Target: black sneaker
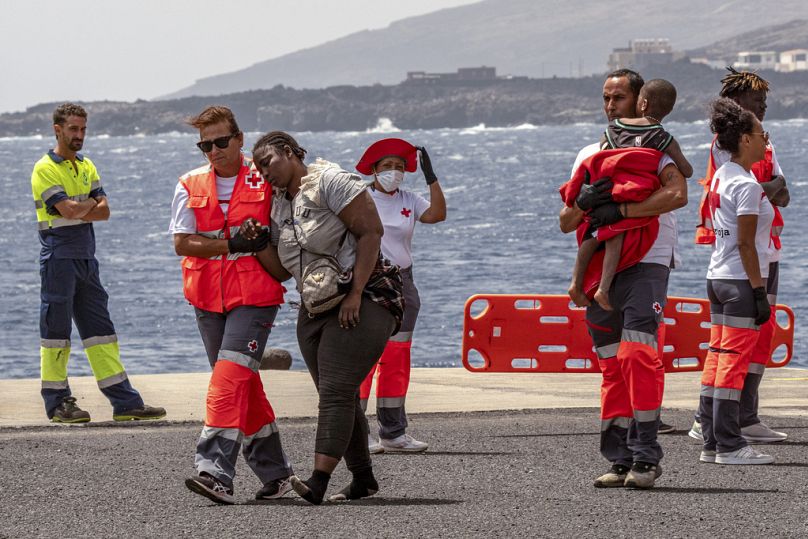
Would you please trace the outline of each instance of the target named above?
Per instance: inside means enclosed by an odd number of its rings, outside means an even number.
[[[91,420],[90,415],[87,411],[80,409],[76,403],[76,398],[71,396],[72,397],[65,397],[62,402],[54,411],[51,422],[58,423],[67,423],[69,424],[89,422]]]
[[[291,483],[288,477],[271,481],[267,483],[256,493],[255,498],[257,500],[266,500],[277,499],[281,497],[292,489]]]
[[[677,430],[676,429],[673,425],[667,424],[663,422],[660,420],[659,426],[658,429],[658,434],[668,434],[673,433]]]
[[[193,492],[201,495],[217,503],[224,504],[235,504],[232,488],[229,488],[216,478],[204,472],[185,480],[186,487]]]
[[[113,414],[113,420],[118,421],[145,420],[158,420],[164,418],[166,415],[166,410],[161,407],[153,407],[146,405],[142,406],[144,407],[132,409],[118,414]]]

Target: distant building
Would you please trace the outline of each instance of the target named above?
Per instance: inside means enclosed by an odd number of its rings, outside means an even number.
[[[454,73],[428,73],[424,71],[416,71],[408,72],[405,83],[422,85],[429,84],[470,84],[489,83],[499,80],[496,74],[496,67],[481,66],[481,67],[460,68]]]
[[[652,65],[658,65],[672,63],[676,58],[669,39],[663,38],[656,38],[654,39],[635,39],[630,41],[628,48],[614,48],[609,57],[608,66],[610,71],[619,69],[628,68],[640,71]]]
[[[808,49],[795,49],[781,52],[780,55],[779,61],[776,66],[776,70],[783,72],[804,71],[808,70]]]
[[[775,51],[745,51],[738,53],[734,66],[737,69],[752,70],[766,69],[773,70],[778,66],[779,54]]]

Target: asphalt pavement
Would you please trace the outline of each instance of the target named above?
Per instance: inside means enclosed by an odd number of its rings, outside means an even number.
[[[96,422],[83,426],[0,427],[1,537],[268,537],[685,537],[805,537],[808,533],[808,453],[808,418],[802,413],[764,418],[773,428],[790,433],[787,442],[761,447],[778,458],[774,466],[725,466],[698,463],[699,443],[685,435],[692,419],[691,410],[665,410],[664,419],[681,430],[660,437],[665,452],[664,471],[653,490],[594,489],[591,481],[609,467],[598,453],[598,414],[595,408],[415,414],[410,417],[411,434],[431,444],[424,454],[375,456],[373,465],[382,490],[370,499],[315,507],[291,495],[275,502],[255,502],[252,496],[261,485],[242,460],[239,464],[234,506],[219,506],[187,490],[182,481],[192,473],[194,446],[202,424],[198,422],[160,422],[151,425]],[[284,445],[299,475],[309,476],[316,423],[310,418],[278,419]],[[346,469],[340,464],[328,490],[334,493],[350,481]]]

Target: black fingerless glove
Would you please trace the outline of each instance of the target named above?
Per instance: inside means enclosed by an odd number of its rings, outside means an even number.
[[[596,207],[588,214],[590,218],[590,224],[593,228],[597,228],[618,222],[624,218],[620,211],[620,205],[614,202],[610,202]]]
[[[582,210],[587,211],[604,204],[612,201],[611,196],[611,191],[613,184],[608,176],[600,179],[593,184],[588,184],[582,185],[578,196],[575,201],[576,205]]]
[[[433,169],[430,158],[424,146],[416,146],[416,148],[420,153],[420,164],[421,170],[425,178],[427,185],[430,185],[438,180],[438,179]]]
[[[258,236],[256,238],[249,240],[242,236],[240,231],[235,234],[232,238],[228,239],[228,251],[231,253],[250,253],[264,250],[269,245],[270,236],[266,229],[261,229]]]
[[[760,326],[766,323],[770,318],[771,314],[770,305],[768,301],[767,289],[762,286],[754,289],[753,292],[755,303],[756,312],[755,323],[756,325]]]

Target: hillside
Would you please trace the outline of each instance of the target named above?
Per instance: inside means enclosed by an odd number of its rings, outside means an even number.
[[[706,46],[686,51],[690,57],[707,57],[713,59],[720,59],[728,63],[734,61],[738,52],[745,51],[765,51],[769,50],[780,51],[802,48],[808,48],[808,19],[801,19],[782,24],[768,26],[741,34],[730,38],[717,41]]]
[[[259,63],[245,69],[202,79],[190,86],[165,97],[176,98],[194,95],[218,95],[283,85],[298,88],[321,88],[337,85],[395,84],[403,80],[407,71],[453,72],[459,67],[484,65],[495,66],[499,73],[537,77],[567,77],[580,74],[603,73],[610,49],[625,46],[630,39],[644,37],[668,37],[677,50],[691,49],[712,41],[728,39],[743,31],[759,27],[764,13],[767,24],[782,24],[797,18],[808,18],[808,4],[803,0],[760,0],[753,2],[737,0],[680,0],[639,7],[635,0],[576,0],[570,3],[551,0],[486,0],[397,21],[387,28],[357,32],[327,43]]]
[[[251,131],[285,130],[292,131],[363,131],[375,126],[381,117],[389,118],[400,129],[456,128],[473,126],[483,123],[489,126],[513,126],[523,124],[560,124],[576,122],[603,122],[601,98],[602,75],[579,78],[559,78],[507,81],[475,86],[426,86],[406,85],[337,86],[324,89],[299,90],[281,86],[266,90],[243,92],[215,97],[192,97],[169,101],[105,102],[86,103],[90,116],[90,128],[94,134],[124,135],[161,133],[174,131],[191,132],[184,120],[212,103],[225,104],[233,109],[243,130]],[[665,77],[677,86],[679,98],[670,120],[690,121],[704,119],[708,102],[717,95],[723,71],[683,61],[659,69],[644,71],[646,78]],[[808,72],[788,73],[763,72],[772,85],[767,119],[808,118]],[[51,133],[51,114],[55,104],[42,104],[23,112],[0,115],[0,136],[20,136]]]

